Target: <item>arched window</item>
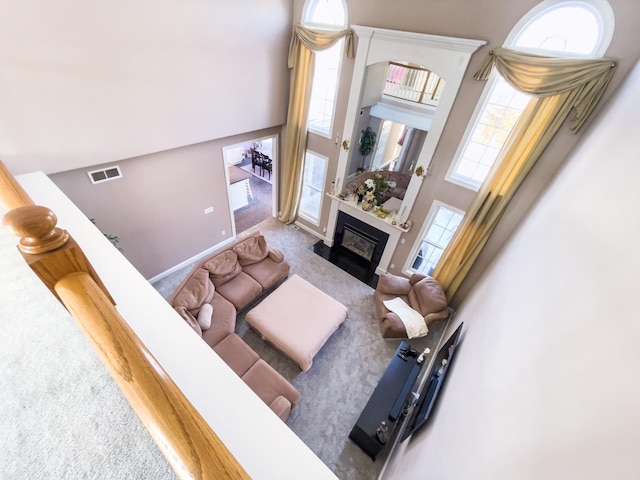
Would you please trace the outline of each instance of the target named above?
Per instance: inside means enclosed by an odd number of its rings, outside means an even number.
[[[332,137],[333,120],[335,109],[338,81],[344,41],[342,40],[326,50],[315,52],[315,63],[313,83],[308,116],[308,129],[328,138]],[[307,0],[303,10],[302,25],[312,28],[340,30],[347,27],[347,9],[344,0]]]
[[[573,1],[547,0],[533,9],[518,22],[505,42],[504,47],[550,56],[571,56],[598,57],[604,54],[612,38],[614,26],[613,13],[607,0],[577,0]],[[445,180],[476,190],[484,180],[510,133],[529,101],[530,96],[515,89],[495,72],[493,77],[488,83]]]

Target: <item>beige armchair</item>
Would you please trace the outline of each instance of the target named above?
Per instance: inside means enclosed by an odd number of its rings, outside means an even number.
[[[415,273],[409,278],[402,277],[387,273],[380,276],[374,296],[374,301],[380,329],[383,338],[404,338],[408,337],[403,321],[394,313],[387,309],[383,302],[398,297],[423,316],[426,325],[439,320],[447,318],[449,311],[445,294],[439,283],[432,277]]]

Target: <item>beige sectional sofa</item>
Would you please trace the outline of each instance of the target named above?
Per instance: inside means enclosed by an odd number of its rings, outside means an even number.
[[[171,304],[184,319],[216,352],[229,366],[281,419],[286,420],[299,399],[299,392],[283,377],[262,359],[239,336],[234,333],[237,313],[253,304],[280,284],[289,274],[290,266],[280,251],[267,245],[264,236],[258,233],[238,240],[221,251],[198,262],[168,299]]]

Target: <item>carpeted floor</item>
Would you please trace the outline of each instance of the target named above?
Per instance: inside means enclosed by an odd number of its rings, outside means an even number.
[[[272,218],[249,230],[261,230],[269,244],[281,249],[292,266],[291,274],[297,274],[346,305],[349,310],[349,317],[343,325],[328,341],[315,358],[311,369],[306,374],[247,327],[243,314],[238,317],[236,332],[263,358],[293,384],[301,393],[300,402],[286,423],[334,472],[340,479],[369,480],[377,477],[383,465],[384,456],[374,462],[348,439],[348,434],[368,400],[399,344],[400,340],[384,340],[379,333],[372,296],[373,289],[312,252],[311,247],[318,239],[302,230],[295,230]],[[410,341],[412,347],[421,350],[428,346],[433,352],[443,333],[446,321],[433,324],[428,337]],[[153,285],[166,298],[189,271],[188,266]]]
[[[0,478],[8,480],[37,479],[172,479],[176,476],[111,377],[75,321],[31,271],[17,251],[17,239],[0,228],[0,282],[3,287],[0,293],[0,453]]]

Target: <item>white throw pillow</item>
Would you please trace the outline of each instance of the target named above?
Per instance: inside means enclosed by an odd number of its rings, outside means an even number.
[[[213,305],[206,303],[200,308],[197,319],[200,326],[202,330],[207,330],[211,325],[213,310]]]

